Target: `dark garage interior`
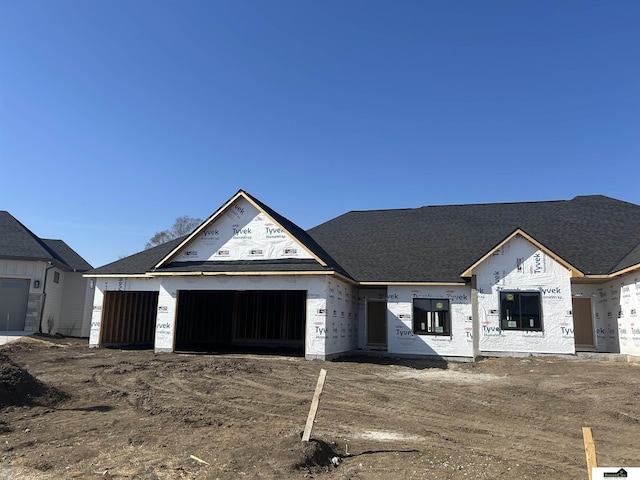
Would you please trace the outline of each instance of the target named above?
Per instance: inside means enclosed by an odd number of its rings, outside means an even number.
[[[235,348],[282,347],[298,350],[303,354],[306,319],[306,291],[272,291],[262,290],[240,291],[221,291],[179,290],[177,300],[177,312],[175,349],[182,351],[195,351],[226,350]]]
[[[104,297],[100,345],[134,345],[152,348],[154,340],[158,295],[158,291],[106,291]]]

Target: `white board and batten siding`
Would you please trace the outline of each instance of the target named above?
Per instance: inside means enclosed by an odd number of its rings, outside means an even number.
[[[7,280],[15,279],[22,280],[29,280],[28,295],[26,314],[24,322],[17,322],[23,326],[25,332],[34,332],[38,330],[42,303],[43,283],[47,263],[38,261],[13,260],[7,259],[0,259],[0,279]],[[4,330],[7,328],[2,324],[7,320],[3,318],[0,321],[0,330]],[[36,289],[35,281],[39,281],[39,285]]]
[[[66,336],[83,337],[89,337],[89,331],[93,290],[90,286],[91,281],[80,273],[72,272],[64,272],[64,285],[62,299],[60,306],[59,320],[56,324],[55,333],[60,333]]]

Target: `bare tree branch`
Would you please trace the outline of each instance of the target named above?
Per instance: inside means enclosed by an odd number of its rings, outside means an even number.
[[[164,230],[156,232],[146,244],[144,249],[148,249],[162,244],[179,237],[189,234],[198,226],[202,223],[202,220],[198,218],[193,218],[185,215],[177,218],[174,223],[174,224],[170,230]]]

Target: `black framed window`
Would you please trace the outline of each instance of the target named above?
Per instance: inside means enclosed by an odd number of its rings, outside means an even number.
[[[450,307],[449,299],[435,299],[415,298],[413,301],[413,333],[423,335],[451,335]]]
[[[501,330],[530,330],[541,331],[543,328],[542,320],[541,297],[540,292],[530,292],[500,291],[500,298],[501,324]]]
[[[53,278],[54,283],[59,283],[60,279],[60,273],[56,271],[54,273],[54,280]]]

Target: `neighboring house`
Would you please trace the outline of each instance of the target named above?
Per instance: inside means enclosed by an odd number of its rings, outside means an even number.
[[[91,308],[94,293],[92,287],[93,281],[83,277],[83,273],[93,268],[62,240],[42,239],[38,237],[6,211],[0,211],[0,331],[58,333],[67,336],[89,337]]]
[[[416,356],[466,360],[482,356],[544,354],[571,354],[583,350],[640,355],[640,206],[602,196],[582,196],[566,201],[440,206],[391,210],[351,212],[305,231],[247,193],[241,190],[189,235],[90,271],[87,275],[96,280],[90,346],[125,343],[152,344],[156,351],[212,349],[221,344],[291,345],[304,349],[306,358],[326,359],[359,351],[374,350],[396,356]]]

